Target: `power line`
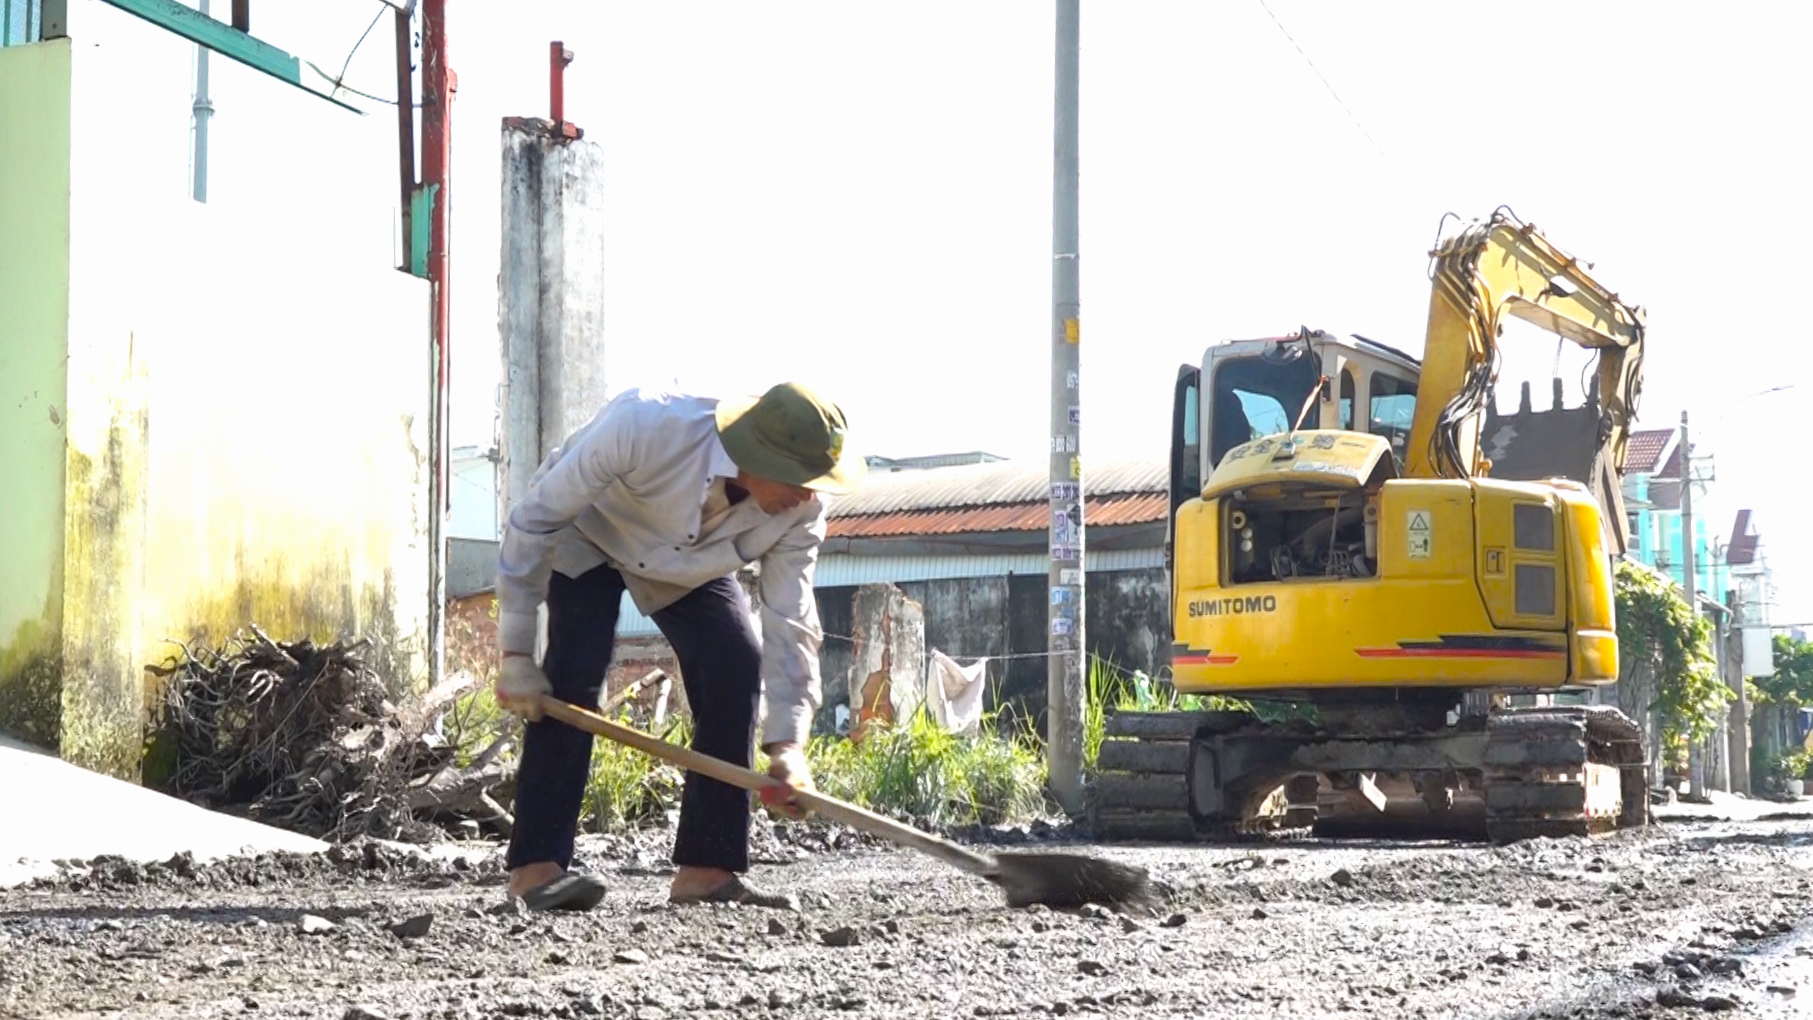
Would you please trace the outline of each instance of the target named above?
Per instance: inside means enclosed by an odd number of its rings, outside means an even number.
[[[1310,69],[1322,83],[1331,96],[1385,163],[1399,178],[1406,188],[1420,201],[1426,201],[1422,192],[1390,157],[1367,130],[1359,119],[1341,98],[1336,90],[1290,33],[1265,0],[1257,0],[1260,5]]]
[[[343,90],[369,100],[395,106],[396,100],[386,99],[360,91],[344,84],[344,80],[352,61],[384,13],[393,9],[391,4],[380,2],[377,13],[348,53],[338,76],[331,76],[312,61],[306,61],[311,68],[332,83],[335,92]],[[330,98],[335,94],[330,91]]]

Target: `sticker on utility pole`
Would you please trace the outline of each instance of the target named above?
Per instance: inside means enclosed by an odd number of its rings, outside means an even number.
[[[1051,620],[1051,631],[1054,636],[1069,636],[1073,631],[1073,620],[1059,617]]]
[[[1407,516],[1407,554],[1409,558],[1420,559],[1429,559],[1432,554],[1432,538],[1431,515],[1428,510],[1411,510]]]
[[[1080,425],[1080,406],[1076,405],[1069,406],[1069,423],[1072,425]]]
[[[1080,587],[1083,583],[1083,573],[1080,569],[1068,568],[1060,568],[1060,584],[1071,587]]]
[[[1054,434],[1052,438],[1052,453],[1073,453],[1077,451],[1077,437],[1073,435]]]
[[[1065,332],[1066,342],[1073,345],[1078,344],[1080,340],[1080,329],[1079,320],[1074,317],[1065,319]]]
[[[1079,374],[1077,370],[1068,370],[1066,377],[1066,385],[1068,390],[1077,390],[1079,387]]]
[[[1069,477],[1072,479],[1081,479],[1081,467],[1079,458],[1071,457],[1069,467]]]

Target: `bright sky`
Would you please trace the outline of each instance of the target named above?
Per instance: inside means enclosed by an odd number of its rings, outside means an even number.
[[[1081,66],[1081,270],[1085,460],[1163,455],[1174,372],[1216,339],[1309,327],[1361,333],[1419,353],[1428,293],[1425,256],[1444,212],[1479,217],[1506,203],[1649,312],[1650,340],[1641,428],[1672,427],[1685,405],[1717,474],[1697,503],[1722,536],[1737,506],[1757,508],[1782,594],[1776,622],[1813,622],[1813,539],[1794,500],[1804,485],[1755,434],[1781,436],[1809,390],[1751,395],[1800,380],[1810,366],[1804,327],[1791,302],[1804,287],[1799,257],[1777,255],[1813,232],[1804,186],[1813,6],[1784,3],[1697,5],[1536,0],[1516,6],[1423,2],[1365,5],[1325,0],[1085,3]],[[455,443],[489,443],[498,375],[499,120],[547,113],[547,42],[560,38],[577,54],[567,73],[567,116],[607,151],[606,325],[612,386],[674,382],[706,392],[756,391],[789,376],[813,382],[843,404],[865,449],[894,456],[972,449],[1041,457],[1048,432],[1053,23],[1052,3],[514,3],[509,8],[452,0],[451,63],[457,73],[453,225]],[[335,70],[377,7],[376,0],[267,3],[254,6],[257,33]],[[395,95],[388,14],[352,60],[347,83],[382,97]],[[1556,353],[1551,339],[1514,333],[1508,374],[1547,380]],[[395,130],[392,109],[358,100],[370,111],[359,151],[378,154]],[[373,156],[374,196],[394,191],[394,164]],[[217,89],[217,136],[230,136],[234,97]]]

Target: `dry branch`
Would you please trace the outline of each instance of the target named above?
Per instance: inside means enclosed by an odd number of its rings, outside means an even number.
[[[364,658],[372,646],[366,638],[317,646],[311,641],[277,642],[253,625],[218,649],[178,646],[179,654],[147,671],[165,680],[160,738],[169,746],[168,791],[211,808],[235,810],[267,823],[331,840],[369,835],[408,839],[426,836],[430,828],[416,817],[419,811],[493,813],[488,792],[508,777],[494,750],[467,770],[452,768],[453,751],[439,732],[444,712],[473,682],[470,676],[456,676],[399,708],[390,702],[382,680]],[[449,797],[424,797],[427,787]]]

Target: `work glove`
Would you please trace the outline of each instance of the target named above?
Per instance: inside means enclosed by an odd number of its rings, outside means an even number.
[[[794,790],[813,791],[814,787],[809,764],[802,748],[796,743],[771,744],[766,750],[769,757],[769,775],[780,782],[764,788],[759,795],[769,810],[794,820],[804,819],[806,813],[791,795]]]
[[[530,656],[518,654],[505,654],[502,659],[495,687],[497,701],[502,708],[530,722],[539,720],[542,716],[539,697],[552,691],[551,684],[541,669]]]

